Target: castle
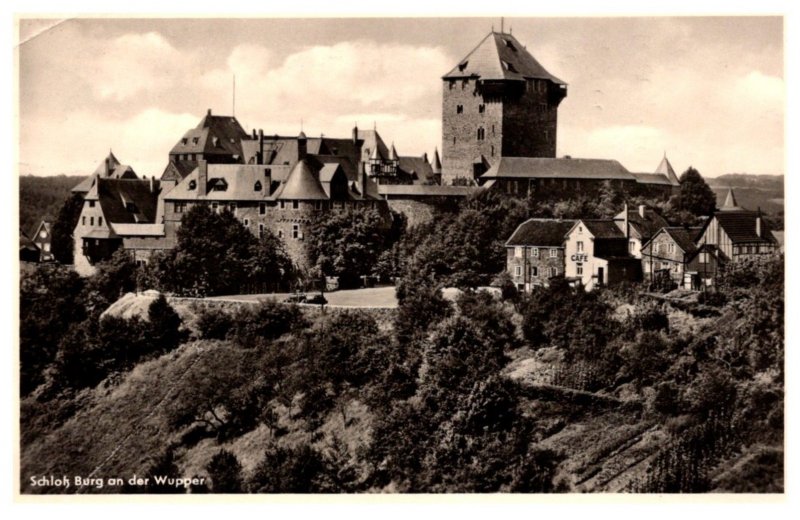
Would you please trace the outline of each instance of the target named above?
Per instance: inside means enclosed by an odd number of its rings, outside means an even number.
[[[307,264],[303,244],[309,222],[316,213],[363,207],[375,208],[390,219],[389,208],[405,213],[411,225],[431,218],[436,205],[449,204],[484,189],[500,190],[513,196],[544,197],[596,193],[607,184],[631,194],[667,198],[675,191],[679,181],[665,156],[655,173],[632,173],[614,160],[556,158],[557,108],[567,95],[567,84],[548,72],[511,33],[492,31],[443,78],[442,125],[442,159],[435,149],[432,158],[399,155],[393,143],[388,147],[377,131],[354,128],[349,138],[293,136],[265,135],[261,129],[247,133],[234,116],[214,115],[211,110],[173,146],[160,179],[140,179],[130,166],[122,165],[111,152],[95,172],[72,190],[83,195],[86,202],[74,233],[76,271],[91,274],[94,265],[122,247],[138,262],[147,262],[154,252],[174,248],[182,216],[195,204],[206,204],[218,211],[229,209],[256,237],[268,230],[282,239],[293,261],[302,268]]]

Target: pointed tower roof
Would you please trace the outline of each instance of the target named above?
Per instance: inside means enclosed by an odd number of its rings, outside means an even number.
[[[679,180],[667,157],[665,153],[661,162],[654,173],[661,174],[667,177],[671,184],[676,186],[680,184]]]
[[[513,35],[506,33],[500,33],[492,31],[464,58],[449,72],[442,79],[473,77],[478,77],[483,80],[522,80],[530,78],[545,79],[561,85],[567,85],[563,81],[549,73],[527,50]]]
[[[395,161],[398,160],[398,157],[394,144],[392,143],[390,151],[389,158],[387,158],[391,161]]]
[[[103,176],[107,176],[108,172],[113,172],[117,166],[121,164],[115,156],[112,150],[109,150],[109,154],[97,167],[93,173]],[[106,171],[106,164],[108,164],[108,171]]]
[[[313,168],[309,160],[305,159],[298,162],[292,170],[285,182],[281,187],[279,192],[275,196],[276,200],[327,200],[328,197],[319,180],[319,170]]]
[[[435,148],[435,149],[432,162],[432,170],[434,174],[441,174],[442,168],[441,162],[440,159],[437,148]]]
[[[723,211],[733,211],[742,209],[738,205],[732,188],[729,188],[725,201],[723,205],[720,209]]]
[[[378,146],[375,146],[372,150],[371,154],[369,158],[371,160],[381,160],[382,158],[380,151]]]

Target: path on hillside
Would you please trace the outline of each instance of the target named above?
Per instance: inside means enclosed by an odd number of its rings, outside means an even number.
[[[347,290],[340,290],[324,293],[328,306],[339,307],[366,308],[397,308],[396,288],[392,286],[387,287],[367,288]],[[266,294],[231,295],[210,297],[205,299],[210,300],[238,302],[254,302],[265,299],[271,299],[282,301],[289,297],[292,293],[270,293]]]

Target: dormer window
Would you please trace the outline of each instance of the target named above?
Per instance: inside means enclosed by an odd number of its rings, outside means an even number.
[[[517,71],[513,65],[513,64],[504,60],[501,60],[502,66],[503,64],[504,69],[510,72],[514,72],[516,73]]]
[[[190,190],[195,190],[197,186],[197,182],[195,180],[191,180],[189,183],[188,188]]]
[[[218,137],[212,137],[212,144],[214,147],[218,147],[219,145],[219,141]]]
[[[468,64],[468,61],[461,62],[458,66],[459,71],[464,71],[466,68]]]
[[[511,40],[507,39],[504,38],[503,41],[506,47],[512,50],[512,51],[516,51],[517,50],[515,46]]]
[[[195,137],[192,139],[192,143],[194,144],[198,144],[199,142],[199,137]]]
[[[256,181],[254,185],[254,191],[262,191],[262,184],[260,181]]]
[[[182,138],[181,141],[183,145],[186,145],[188,143],[188,139],[186,138]]]

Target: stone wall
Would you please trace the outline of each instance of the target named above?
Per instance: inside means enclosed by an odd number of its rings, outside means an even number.
[[[564,276],[565,267],[564,248],[536,247],[526,247],[521,250],[522,256],[516,256],[516,247],[507,247],[507,271],[511,277],[513,282],[518,289],[524,290],[528,287],[539,286],[547,286],[552,275],[551,269],[555,269],[555,276]],[[556,250],[555,257],[550,257],[550,250]],[[519,274],[516,273],[519,267]]]
[[[557,120],[558,98],[551,94],[550,90],[559,88],[550,82],[543,80],[531,80],[526,82],[525,86],[519,94],[505,98],[502,114],[502,155],[510,157],[556,157]]]
[[[491,99],[484,98],[477,90],[477,80],[448,80],[443,83],[442,128],[442,184],[449,185],[455,178],[464,177],[473,179],[473,162],[482,154],[490,163],[501,154],[501,147],[503,139],[503,103],[499,98]],[[483,139],[478,139],[478,128],[483,128]],[[460,114],[458,110],[459,105],[463,108]]]

